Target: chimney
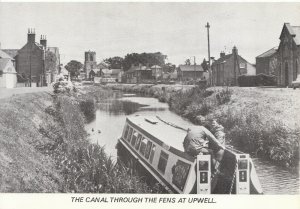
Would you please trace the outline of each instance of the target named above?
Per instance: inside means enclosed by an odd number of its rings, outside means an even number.
[[[47,40],[45,35],[41,35],[40,44],[44,46],[46,50],[47,46]]]
[[[238,50],[236,46],[234,46],[232,50],[232,54],[238,54]]]
[[[225,52],[223,50],[220,54],[220,58],[224,58],[225,56]]]
[[[28,38],[27,42],[30,43],[35,43],[35,29],[30,28],[29,30],[28,28]]]

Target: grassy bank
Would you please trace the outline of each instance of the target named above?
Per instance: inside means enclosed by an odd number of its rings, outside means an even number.
[[[85,94],[78,96],[61,94],[57,95],[51,95],[47,93],[39,93],[20,95],[1,100],[0,109],[0,192],[107,192],[128,193],[132,192],[143,193],[148,193],[153,192],[149,187],[136,176],[130,175],[125,167],[113,161],[105,152],[103,148],[98,145],[90,143],[87,139],[87,135],[84,129],[85,120],[92,116],[93,108],[90,108],[90,104],[96,100],[109,95],[106,91],[101,91],[101,88],[94,91],[89,90]]]
[[[300,97],[298,92],[291,89],[259,88],[241,88],[237,87],[225,88],[218,87],[206,89],[194,88],[190,86],[184,87],[180,86],[148,85],[142,85],[126,84],[124,85],[112,85],[111,88],[127,92],[140,93],[158,98],[161,102],[168,102],[170,109],[180,115],[187,118],[195,124],[201,124],[202,119],[216,119],[224,128],[226,135],[226,143],[235,147],[256,157],[261,157],[287,167],[299,167],[300,115],[296,113],[300,111]]]

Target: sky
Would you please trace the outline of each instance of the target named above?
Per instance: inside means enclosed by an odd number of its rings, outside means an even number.
[[[0,3],[0,41],[2,49],[21,49],[27,41],[27,34],[28,28],[34,28],[36,33],[36,42],[39,42],[40,35],[46,35],[48,46],[59,47],[61,58],[61,63],[65,64],[73,59],[84,63],[84,52],[90,50],[96,52],[97,63],[108,57],[119,56],[124,57],[127,53],[160,52],[168,56],[166,61],[177,65],[183,64],[186,59],[192,59],[194,55],[198,64],[208,57],[207,35],[206,22],[210,23],[210,45],[212,57],[219,58],[221,50],[229,54],[235,45],[240,55],[251,63],[255,64],[255,57],[272,48],[278,46],[280,34],[284,23],[288,22],[292,25],[300,26],[300,2],[284,3],[273,2],[263,3],[231,3],[227,2],[217,3],[193,2],[185,3],[181,2],[149,3],[144,2],[140,3],[135,2],[127,3],[92,2],[88,3],[51,3]]]

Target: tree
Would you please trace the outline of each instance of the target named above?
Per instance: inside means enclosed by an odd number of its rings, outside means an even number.
[[[104,63],[110,68],[114,69],[118,69],[122,68],[122,66],[124,59],[121,57],[116,56],[114,57],[108,58],[103,60]]]
[[[201,65],[204,71],[208,71],[209,70],[209,66],[208,63],[205,58],[204,59]]]
[[[185,61],[185,65],[191,65],[190,59],[186,59]]]
[[[176,67],[174,64],[170,63],[166,63],[163,67],[163,71],[166,73],[170,73],[174,72],[174,71]]]
[[[45,57],[45,68],[46,72],[56,73],[58,65],[57,67],[57,59],[56,55],[52,52],[51,51],[47,51]]]
[[[139,54],[137,53],[127,54],[124,59],[123,63],[123,67],[125,71],[129,69],[131,66],[132,65],[136,65],[141,64],[145,66],[147,65],[151,66],[155,65],[164,66],[165,64],[165,59],[168,57],[160,52],[152,53],[144,53],[146,52]]]
[[[80,73],[80,69],[84,68],[83,67],[83,64],[78,61],[74,60],[71,60],[65,67],[70,73],[71,77],[78,77],[78,76]]]

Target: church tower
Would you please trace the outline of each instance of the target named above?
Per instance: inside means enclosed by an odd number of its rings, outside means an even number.
[[[88,50],[90,51],[85,52],[85,56],[84,67],[85,75],[86,79],[89,78],[89,74],[92,69],[96,69],[97,62],[96,61],[96,52],[92,51]]]

